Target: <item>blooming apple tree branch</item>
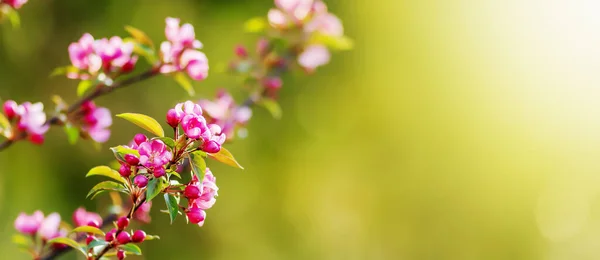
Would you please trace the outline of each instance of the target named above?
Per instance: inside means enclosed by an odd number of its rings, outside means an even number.
[[[331,51],[351,49],[352,41],[344,36],[341,21],[327,10],[326,5],[320,0],[275,0],[275,7],[269,11],[266,18],[254,18],[245,23],[246,30],[260,35],[253,52],[241,45],[235,47],[235,56],[229,65],[229,73],[243,79],[242,89],[247,93],[247,98],[238,104],[227,91],[219,90],[216,98],[179,103],[166,112],[167,134],[156,119],[139,113],[125,113],[117,115],[149,132],[152,136],[137,133],[128,144],[110,148],[118,164],[111,166],[98,166],[91,169],[85,177],[101,176],[110,179],[97,183],[86,196],[93,199],[102,194],[109,194],[114,204],[106,217],[80,208],[73,213],[73,227],[63,222],[57,212],[46,216],[39,210],[30,215],[21,212],[14,223],[18,233],[13,240],[35,259],[53,259],[70,251],[80,252],[87,259],[123,258],[130,254],[141,254],[140,243],[158,238],[139,229],[133,230],[134,222],[146,223],[151,220],[148,214],[157,197],[163,200],[171,224],[181,215],[187,222],[202,226],[207,216],[206,211],[215,205],[218,189],[215,176],[207,166],[207,162],[216,161],[238,168],[244,169],[224,146],[227,142],[247,135],[246,126],[252,115],[252,108],[256,105],[266,108],[275,118],[281,117],[281,110],[277,101],[278,92],[283,86],[282,75],[293,70],[301,70],[309,74],[330,61]],[[99,142],[106,141],[110,134],[108,127],[113,123],[108,109],[98,107],[91,101],[97,97],[156,75],[165,74],[173,76],[180,85],[193,94],[189,79],[202,80],[208,76],[208,59],[199,49],[203,45],[195,39],[194,28],[189,24],[180,25],[179,19],[167,18],[165,32],[167,41],[161,43],[158,51],[142,31],[126,26],[133,38],[122,39],[118,37],[96,40],[88,33],[68,48],[72,65],[57,70],[57,74],[80,80],[78,91],[83,97],[70,106],[56,100],[58,114],[46,120],[41,103],[32,104],[7,101],[4,105],[4,119],[0,119],[4,135],[9,143],[27,138],[34,143],[41,143],[50,125],[64,125],[70,139],[81,137]],[[152,66],[149,70],[135,76],[125,77],[136,65],[138,55],[146,58]]]

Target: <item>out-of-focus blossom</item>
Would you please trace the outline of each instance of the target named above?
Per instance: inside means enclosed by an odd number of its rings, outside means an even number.
[[[32,215],[28,215],[24,213],[20,213],[16,219],[14,225],[16,230],[24,234],[33,235],[37,232],[41,225],[44,219],[44,214],[40,211],[35,211]]]
[[[316,32],[320,33],[324,35],[340,37],[344,35],[344,31],[342,23],[340,19],[336,16],[330,13],[321,13],[315,15],[304,27],[305,32],[310,33]]]
[[[160,140],[152,140],[144,142],[139,145],[138,150],[140,154],[140,159],[139,157],[140,164],[149,169],[155,173],[159,172],[161,176],[164,172],[164,166],[173,158],[173,154],[169,151],[166,145]]]
[[[83,118],[82,123],[83,123],[82,130],[88,133],[92,139],[96,142],[101,143],[105,142],[109,139],[111,131],[107,128],[112,125],[112,118],[110,112],[107,108],[101,107],[97,107],[92,101],[88,101],[83,104],[81,109]]]
[[[308,45],[304,50],[298,57],[298,63],[305,69],[310,72],[314,71],[318,67],[325,65],[330,62],[331,55],[329,51],[325,46],[321,45]]]
[[[151,219],[150,215],[149,214],[152,206],[152,202],[146,202],[142,204],[134,214],[134,218],[144,223],[150,223]]]
[[[215,204],[216,200],[216,196],[218,196],[218,188],[216,184],[216,177],[212,173],[209,168],[206,168],[205,176],[202,182],[202,191],[200,197],[193,201],[198,207],[205,210],[211,208]]]
[[[187,23],[180,26],[180,19],[168,17],[166,20],[165,34],[168,41],[162,42],[160,46],[161,55],[163,64],[160,69],[160,73],[171,73],[179,71],[186,71],[190,78],[197,80],[204,80],[208,75],[209,68],[207,56],[197,49],[202,48],[202,44],[199,40],[195,39],[195,34],[193,26]]]
[[[10,99],[3,104],[4,112],[8,119],[16,121],[16,131],[9,131],[9,129],[4,129],[4,135],[10,139],[14,138],[16,136],[27,136],[32,143],[39,144],[43,143],[44,139],[43,135],[48,131],[49,127],[46,123],[46,115],[43,110],[43,104],[39,102],[33,104],[29,102],[26,102],[20,105]]]
[[[204,109],[206,118],[207,118],[209,124],[215,124],[221,127],[221,131],[229,138],[233,138],[236,125],[237,126],[244,126],[252,116],[252,110],[246,106],[238,106],[232,96],[226,90],[220,90],[217,94],[217,98],[213,101],[205,99],[199,101],[200,106]]]
[[[100,71],[109,74],[114,72],[121,73],[126,73],[132,71],[137,61],[138,57],[133,54],[134,44],[130,42],[124,42],[120,37],[114,36],[109,39],[105,38],[94,40],[93,36],[87,33],[81,37],[79,41],[70,44],[68,50],[70,59],[73,66],[80,71],[67,73],[67,77],[75,79],[87,79],[97,75]]]
[[[0,3],[3,3],[8,5],[15,9],[19,9],[25,4],[29,1],[27,0],[2,0]]]
[[[58,213],[52,213],[46,217],[42,222],[39,228],[38,233],[42,238],[47,240],[66,235],[60,230],[59,231],[61,218]]]
[[[97,228],[101,227],[103,222],[102,217],[98,214],[93,212],[89,212],[84,209],[86,208],[80,207],[73,214],[73,223],[74,223],[76,227],[83,226],[90,226],[97,227]]]
[[[277,8],[271,9],[268,13],[268,20],[271,25],[275,27],[282,28],[286,28],[292,25],[300,23],[308,17],[311,11],[313,6],[314,0],[275,0],[275,4]]]
[[[186,211],[186,214],[190,222],[202,226],[206,217],[206,210],[210,208],[215,204],[218,188],[216,184],[216,179],[208,167],[206,171],[204,178],[200,184],[200,181],[195,174],[187,185],[184,191],[184,195],[188,200],[189,207]]]

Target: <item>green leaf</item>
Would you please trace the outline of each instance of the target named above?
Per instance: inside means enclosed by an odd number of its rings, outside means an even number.
[[[190,167],[191,167],[193,173],[197,176],[199,181],[201,182],[203,181],[206,170],[206,163],[202,155],[202,153],[197,153],[203,151],[197,151],[199,152],[190,153],[189,156]]]
[[[79,82],[77,89],[77,95],[80,97],[84,95],[93,85],[93,81],[89,80],[83,80]]]
[[[63,237],[59,237],[57,238],[52,239],[48,241],[47,240],[47,244],[51,244],[55,243],[67,245],[75,249],[80,252],[85,256],[87,256],[86,252],[85,252],[77,242],[69,238]]]
[[[176,217],[179,212],[179,200],[174,196],[170,194],[165,193],[164,196],[165,201],[167,206],[170,218],[171,224],[173,223]]]
[[[107,166],[99,166],[92,168],[86,175],[86,177],[100,175],[98,176],[103,176],[111,178],[121,183],[126,183],[126,179],[125,179],[116,171]]]
[[[175,142],[172,138],[168,137],[156,137],[152,139],[155,140],[161,140],[166,145],[170,148],[173,149],[175,146]]]
[[[29,248],[32,244],[32,241],[30,237],[25,236],[21,234],[14,234],[12,237],[12,242],[18,246],[21,247],[25,248]]]
[[[76,127],[68,123],[64,126],[65,133],[67,134],[67,135],[69,143],[72,145],[76,144],[77,141],[80,136],[79,129]]]
[[[319,33],[314,33],[308,43],[317,44],[322,44],[334,50],[342,51],[351,50],[354,44],[353,40],[348,37],[344,36],[334,36],[321,34]]]
[[[125,30],[139,43],[146,45],[154,49],[154,45],[151,39],[142,31],[134,27],[130,26],[125,26]]]
[[[208,153],[208,156],[218,161],[237,168],[244,169],[235,159],[233,155],[225,148],[221,146],[221,150],[217,153],[213,153],[215,154]]]
[[[264,31],[267,27],[267,22],[265,18],[263,17],[255,17],[248,20],[244,23],[244,28],[246,32],[253,33],[258,33]]]
[[[276,119],[280,119],[282,116],[282,110],[278,103],[274,100],[269,98],[264,98],[258,103],[270,112],[272,116]]]
[[[10,129],[10,123],[6,117],[2,114],[0,114],[0,128],[3,129]]]
[[[77,73],[79,72],[78,68],[75,67],[71,65],[68,66],[58,67],[54,69],[50,75],[50,77],[56,76],[63,75],[70,73]]]
[[[136,150],[125,146],[115,146],[117,147],[112,147],[110,148],[113,153],[117,159],[121,161],[125,161],[124,156],[127,154],[132,154],[139,157],[139,151]]]
[[[174,79],[183,89],[187,91],[190,96],[194,96],[195,94],[195,92],[191,83],[191,82],[184,72],[176,72],[174,75]]]
[[[71,233],[91,233],[102,236],[105,236],[105,233],[101,230],[95,227],[89,226],[81,226],[72,230]]]
[[[141,249],[136,245],[131,243],[123,245],[121,245],[118,247],[126,252],[131,253],[137,255],[141,255],[142,253]]]
[[[10,8],[10,10],[7,14],[13,28],[20,28],[20,17],[18,12],[14,9]]]
[[[124,114],[120,114],[116,115],[116,116],[124,119],[129,121],[138,126],[158,136],[163,137],[164,135],[164,131],[159,123],[153,118],[142,114],[132,113],[122,113]]]
[[[102,191],[115,191],[125,193],[127,193],[128,190],[122,185],[118,183],[110,181],[105,181],[100,183],[99,183],[92,188],[89,192],[86,197],[90,197],[92,195]],[[93,199],[95,196],[91,198]]]
[[[87,247],[88,250],[95,247],[104,246],[108,245],[109,243],[104,240],[98,239],[94,239],[96,240],[91,240],[93,241],[89,243]]]
[[[145,239],[145,241],[154,240],[158,240],[161,238],[157,235],[147,235]]]
[[[159,194],[164,189],[168,186],[168,184],[165,179],[166,178],[160,177],[162,178],[155,178],[149,181],[146,192],[146,201],[148,202],[150,201]]]

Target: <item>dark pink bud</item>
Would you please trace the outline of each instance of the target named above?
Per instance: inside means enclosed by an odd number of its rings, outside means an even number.
[[[117,252],[117,256],[118,260],[121,260],[125,258],[126,256],[125,252],[124,250],[120,250]]]
[[[146,237],[146,233],[145,232],[141,230],[136,230],[138,231],[135,231],[132,237],[132,241],[135,243],[140,243],[144,241]]]
[[[213,140],[206,142],[203,145],[203,151],[207,152],[208,153],[217,153],[220,151],[221,147],[221,145],[215,141],[211,141]]]
[[[165,175],[165,169],[162,167],[157,167],[159,168],[155,168],[153,174],[155,178],[159,178]]]
[[[117,242],[120,244],[126,244],[130,242],[131,242],[131,237],[129,233],[125,231],[121,231],[117,236]]]
[[[191,200],[200,198],[201,192],[200,188],[196,185],[187,185],[184,191],[184,195],[187,199],[191,199]]]
[[[133,166],[137,166],[139,163],[139,158],[132,154],[126,154],[124,157],[125,161],[130,165]]]
[[[117,220],[117,227],[121,230],[125,229],[129,224],[130,219],[125,216],[121,217]]]
[[[87,114],[92,111],[96,108],[96,105],[91,101],[87,101],[83,103],[82,103],[81,107],[81,111],[85,114]]]
[[[95,237],[92,235],[88,235],[86,238],[86,243],[88,246],[91,242],[95,240]]]
[[[85,123],[86,123],[90,125],[95,125],[98,121],[98,120],[94,115],[90,113],[91,114],[87,114],[84,118]]]
[[[269,41],[264,38],[260,38],[256,45],[256,50],[259,55],[262,56],[266,55],[269,47]]]
[[[18,105],[15,101],[11,100],[7,100],[3,105],[4,113],[8,119],[11,119],[15,117],[16,115],[16,110],[18,106]]]
[[[172,127],[175,128],[178,126],[181,120],[181,115],[178,114],[175,109],[169,109],[167,113],[166,119],[168,124]]]
[[[129,177],[131,174],[131,166],[130,166],[126,164],[122,164],[119,170],[120,175],[124,177]]]
[[[43,135],[35,134],[31,134],[29,137],[30,142],[34,143],[32,144],[40,145],[44,143],[44,137]]]
[[[111,230],[105,234],[105,241],[110,242],[114,240],[115,236],[115,235],[117,231],[116,229],[113,229]]]
[[[263,83],[264,86],[269,89],[279,89],[281,88],[283,83],[280,77],[271,77],[264,80]]]
[[[148,182],[148,178],[146,176],[142,175],[138,175],[134,177],[134,184],[140,188],[143,188],[147,186]]]
[[[134,142],[139,145],[149,139],[144,135],[140,133],[138,134],[136,134],[134,138]]]
[[[246,58],[248,55],[248,53],[246,49],[243,45],[237,45],[235,48],[235,52],[238,57],[242,58]]]
[[[188,218],[191,223],[198,224],[204,221],[206,215],[204,211],[202,209],[195,207],[191,207],[186,213],[186,214]]]
[[[99,221],[94,220],[90,220],[87,224],[87,226],[96,227],[96,228],[100,228],[100,223],[97,222]]]
[[[131,59],[130,61],[126,63],[122,66],[121,71],[122,73],[126,73],[130,72],[134,69],[135,65],[135,61],[134,63]]]

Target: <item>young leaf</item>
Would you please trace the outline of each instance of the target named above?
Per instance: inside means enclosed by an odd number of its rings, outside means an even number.
[[[170,194],[165,193],[164,196],[165,201],[167,206],[170,218],[171,224],[173,223],[176,217],[179,212],[179,200],[174,196]]]
[[[168,184],[165,179],[161,177],[162,178],[155,178],[149,181],[147,185],[146,196],[146,201],[148,202],[152,200],[155,197],[164,189],[168,186]]]
[[[121,183],[126,183],[126,180],[116,171],[107,166],[99,166],[92,168],[86,175],[86,177],[98,175],[108,177],[113,179]]]
[[[192,171],[198,178],[199,182],[203,181],[206,170],[206,163],[201,153],[197,153],[203,151],[197,151],[199,152],[190,153],[189,156],[190,168],[191,166]]]
[[[77,89],[77,95],[80,97],[84,95],[93,85],[93,82],[90,80],[83,80],[79,82]]]
[[[125,26],[125,30],[139,43],[149,46],[150,48],[154,48],[154,45],[151,39],[142,31],[138,29],[131,26]]]
[[[174,75],[174,80],[186,91],[187,91],[190,96],[194,96],[195,94],[195,92],[191,83],[189,79],[184,72],[176,72]]]
[[[88,244],[87,249],[86,251],[92,248],[101,246],[105,246],[109,243],[104,240],[99,239],[95,239],[90,242],[90,244]]]
[[[160,137],[164,137],[164,131],[159,123],[153,118],[142,114],[132,113],[122,113],[124,114],[119,114],[115,116],[125,119],[142,128]]]
[[[10,129],[10,123],[6,117],[2,114],[0,114],[0,129]]]
[[[213,153],[215,154],[208,153],[208,156],[218,161],[237,168],[244,169],[235,159],[231,153],[225,148],[221,146],[221,150],[217,153]]]
[[[28,248],[32,245],[32,241],[31,238],[28,237],[21,234],[16,234],[12,236],[12,242],[20,247],[27,248]]]
[[[314,33],[309,41],[310,43],[315,44],[320,44],[325,45],[330,48],[334,50],[342,51],[351,50],[354,44],[353,40],[345,36],[332,36],[318,33]]]
[[[244,27],[246,32],[253,33],[258,33],[264,31],[267,26],[267,22],[264,17],[256,17],[248,20],[244,23]]]
[[[14,28],[20,28],[20,18],[19,14],[16,10],[11,8],[9,12],[7,14],[11,23],[11,24],[13,27]]]
[[[154,64],[157,62],[158,58],[155,53],[154,49],[146,45],[141,44],[136,42],[134,46],[134,53],[135,53],[142,56],[146,59],[149,64]]]
[[[58,67],[53,70],[50,75],[50,77],[51,77],[68,74],[69,73],[77,73],[79,72],[78,68],[75,67],[71,65],[68,66]]]
[[[157,235],[147,235],[145,239],[145,241],[152,240],[157,240],[161,238]]]
[[[132,154],[139,157],[139,151],[136,150],[125,146],[115,146],[117,147],[112,147],[110,148],[113,153],[118,160],[121,161],[125,161],[124,156],[127,154]]]
[[[86,197],[88,197],[98,192],[105,191],[115,191],[125,193],[127,193],[128,190],[122,185],[121,184],[110,181],[105,181],[100,183],[99,183],[92,188],[89,192]]]
[[[102,236],[105,236],[105,233],[101,230],[95,227],[89,226],[81,226],[72,230],[71,233],[91,233]]]
[[[68,140],[71,145],[77,144],[76,143],[80,135],[79,130],[78,128],[68,123],[64,125],[65,134],[66,132]]]
[[[157,139],[163,141],[169,148],[173,149],[175,146],[175,142],[172,138],[168,137],[156,137],[152,139]]]
[[[121,245],[118,247],[126,252],[131,253],[137,255],[141,255],[142,253],[141,249],[136,245],[131,243],[123,245]]]
[[[282,115],[282,110],[278,103],[274,100],[269,98],[264,98],[258,103],[262,106],[268,110],[275,119],[280,119]]]
[[[87,256],[86,252],[85,252],[77,242],[69,238],[63,237],[59,237],[57,238],[52,239],[48,241],[47,240],[47,244],[51,244],[55,243],[67,245],[75,249],[80,252],[84,255]]]

